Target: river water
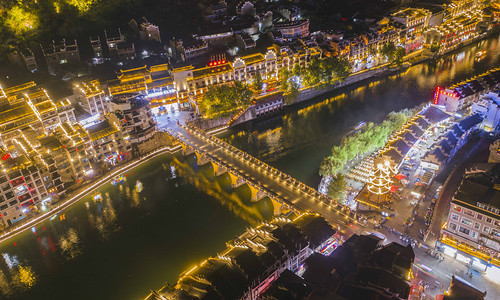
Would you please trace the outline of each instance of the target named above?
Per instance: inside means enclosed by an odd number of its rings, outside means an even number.
[[[209,166],[198,167],[193,157],[165,154],[127,173],[123,184],[115,186],[109,184],[100,189],[103,200],[95,202],[90,196],[77,203],[57,217],[0,244],[0,298],[15,299],[139,299],[145,297],[151,289],[159,289],[165,282],[174,283],[179,274],[224,248],[224,243],[243,231],[245,227],[270,214],[257,205],[250,203],[246,190],[231,191],[227,177],[214,178]],[[362,83],[319,97],[313,101],[288,108],[280,115],[267,120],[252,122],[230,130],[222,135],[225,140],[312,186],[317,186],[319,182],[318,169],[320,162],[351,128],[361,121],[379,122],[391,111],[415,106],[430,100],[437,85],[445,86],[482,73],[500,65],[499,38],[493,38],[451,54],[438,60],[409,68],[405,73],[371,82]],[[478,50],[488,50],[486,57],[477,63],[474,59]],[[135,185],[139,179],[143,185],[143,190],[138,192]]]

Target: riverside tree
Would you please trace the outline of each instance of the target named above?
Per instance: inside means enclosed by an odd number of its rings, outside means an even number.
[[[248,86],[238,81],[236,81],[231,84],[226,85],[210,86],[207,91],[203,96],[200,107],[205,116],[210,117],[228,116],[236,110],[249,104],[251,99],[252,93],[248,87]]]
[[[332,198],[337,200],[338,202],[342,203],[345,201],[346,195],[346,189],[347,183],[343,174],[339,173],[333,179],[330,183],[327,188],[327,192],[328,196]]]
[[[368,123],[364,129],[343,139],[340,145],[332,147],[331,154],[323,159],[320,165],[319,174],[324,177],[336,176],[347,169],[345,164],[350,161],[354,161],[382,147],[386,144],[388,139],[391,134],[403,126],[414,114],[416,110],[405,109],[398,112],[393,112],[389,113],[384,121],[380,124]]]
[[[253,87],[255,90],[260,92],[262,90],[262,86],[263,82],[262,77],[259,71],[256,71],[256,73],[253,79]]]
[[[380,53],[385,56],[388,62],[396,64],[398,67],[402,65],[403,61],[403,59],[406,53],[403,47],[396,47],[394,43],[390,42],[386,44],[380,49]]]

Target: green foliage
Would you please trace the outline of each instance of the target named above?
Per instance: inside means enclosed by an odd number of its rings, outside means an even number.
[[[394,43],[392,42],[390,42],[381,47],[380,52],[383,56],[385,56],[388,62],[392,62],[394,60],[394,56],[396,49],[396,47]]]
[[[339,173],[333,179],[330,183],[327,188],[327,192],[328,196],[342,203],[344,201],[346,197],[346,189],[347,183],[344,175]]]
[[[386,144],[389,137],[392,133],[402,127],[414,114],[414,110],[406,109],[397,112],[393,112],[389,113],[385,120],[381,124],[368,123],[365,128],[358,132],[345,138],[339,146],[334,146],[329,156],[323,159],[321,163],[319,172],[321,176],[336,176],[345,169],[345,164],[349,161],[357,159],[382,147]]]
[[[402,66],[403,62],[403,59],[406,53],[406,51],[401,47],[397,47],[397,48],[394,55],[394,62],[398,67]]]
[[[403,61],[403,59],[406,53],[403,47],[395,47],[394,43],[390,42],[382,47],[380,50],[380,53],[385,56],[388,62],[392,64],[392,63],[397,65],[398,67],[402,65]]]
[[[203,96],[200,106],[201,111],[208,117],[228,116],[236,110],[249,104],[252,94],[248,86],[236,80],[233,84],[227,85],[210,86],[207,91]]]
[[[299,86],[296,81],[292,80],[292,77],[300,78],[302,86],[306,87],[310,87],[333,84],[334,82],[344,80],[350,73],[349,62],[345,59],[340,59],[336,57],[326,57],[320,60],[316,58],[311,59],[310,63],[305,67],[300,67],[299,65],[295,65],[291,71],[290,71],[283,67],[280,71],[279,76],[281,80],[281,88],[285,93],[289,94],[287,98],[287,102],[292,102],[297,98]]]
[[[262,90],[262,86],[263,82],[262,77],[259,71],[257,71],[253,79],[253,88],[258,91],[260,91]]]

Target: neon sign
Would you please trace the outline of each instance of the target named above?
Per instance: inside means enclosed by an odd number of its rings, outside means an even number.
[[[434,97],[434,104],[437,105],[438,103],[439,95],[441,91],[441,87],[439,85],[436,89],[436,91]]]

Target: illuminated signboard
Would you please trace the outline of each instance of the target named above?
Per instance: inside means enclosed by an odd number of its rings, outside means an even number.
[[[434,97],[434,104],[437,105],[438,103],[439,95],[441,91],[441,87],[439,85],[436,89],[436,91]]]

